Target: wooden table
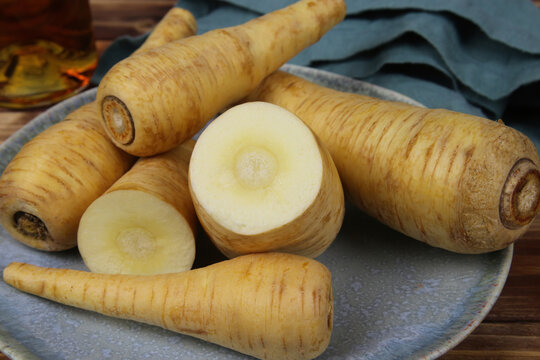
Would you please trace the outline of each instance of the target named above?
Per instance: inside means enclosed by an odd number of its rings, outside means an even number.
[[[515,252],[510,273],[501,295],[483,322],[458,346],[439,359],[448,360],[468,359],[475,360],[493,360],[504,359],[525,360],[540,359],[540,217],[537,217],[530,229],[515,245]],[[150,2],[143,0],[90,0],[91,4],[98,49],[100,53],[118,36],[125,34],[135,35],[147,32],[176,1],[172,0],[155,0]],[[0,142],[4,141],[17,130],[45,109],[39,109],[24,111],[11,111],[0,109]],[[520,115],[529,117],[534,121],[538,121],[538,114],[525,114]],[[6,356],[0,353],[0,360],[8,360]],[[534,3],[540,6],[540,0],[534,0]]]

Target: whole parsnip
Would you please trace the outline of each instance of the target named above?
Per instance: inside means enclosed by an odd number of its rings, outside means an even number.
[[[8,264],[3,273],[4,281],[20,290],[65,304],[111,316],[138,321],[158,326],[218,344],[261,359],[311,359],[321,354],[329,344],[333,320],[333,303],[330,273],[326,267],[317,261],[295,255],[275,253],[265,253],[242,256],[206,267],[181,273],[147,276],[99,274],[73,270],[44,268],[18,263]]]
[[[276,72],[267,78],[246,100],[268,101],[283,107],[294,113],[310,126],[329,150],[335,162],[346,192],[352,201],[367,213],[404,234],[434,246],[461,253],[483,253],[504,248],[525,232],[538,211],[540,195],[540,177],[538,152],[532,142],[521,133],[498,122],[441,109],[427,109],[329,89],[284,72]]]
[[[99,85],[97,98],[108,133],[115,144],[127,152],[137,156],[148,156],[168,150],[191,137],[222,109],[238,101],[254,89],[261,80],[305,48],[317,41],[345,16],[345,4],[343,0],[302,0],[285,8],[265,15],[238,26],[214,30],[201,35],[173,42],[135,57],[129,58],[117,64],[108,72]]]

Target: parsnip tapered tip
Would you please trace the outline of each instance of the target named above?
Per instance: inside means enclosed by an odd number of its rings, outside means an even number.
[[[504,226],[510,229],[517,229],[530,223],[535,217],[539,210],[540,204],[540,172],[535,164],[530,159],[520,159],[513,167],[508,176],[505,183],[501,194],[500,207],[500,214],[501,220]]]
[[[125,103],[116,96],[108,95],[103,100],[101,106],[102,116],[105,123],[105,126],[111,136],[118,142],[123,145],[129,145],[135,140],[135,129],[131,113]]]
[[[17,269],[25,265],[24,263],[16,262],[11,262],[9,265],[4,268],[2,276],[3,276],[3,281],[8,284],[14,287],[18,288],[17,284],[16,283],[16,276],[14,275],[17,271]]]

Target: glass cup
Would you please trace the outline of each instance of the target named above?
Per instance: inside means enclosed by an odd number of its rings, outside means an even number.
[[[27,108],[52,104],[77,93],[87,87],[97,63],[97,55],[88,0],[0,0],[0,106],[11,108]]]

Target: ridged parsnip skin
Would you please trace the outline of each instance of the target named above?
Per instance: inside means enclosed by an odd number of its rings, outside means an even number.
[[[132,166],[135,158],[120,150],[111,143],[103,128],[95,101],[91,102],[69,114],[63,122],[52,126],[25,145],[6,168],[0,179],[0,222],[12,237],[30,246],[41,250],[52,251],[66,250],[75,246],[78,222],[86,208]],[[195,18],[186,10],[173,8],[163,18],[146,41],[136,53],[167,42],[196,34]]]
[[[151,157],[143,158],[139,158],[133,167],[107,190],[105,194],[120,190],[133,190],[146,192],[171,204],[183,214],[194,233],[199,225],[189,193],[188,180],[188,173],[189,163],[193,149],[195,145],[195,141],[191,139],[165,153]]]
[[[106,135],[102,126],[97,120],[97,107],[94,102],[81,107],[67,116],[65,120],[50,127],[25,144],[5,169],[0,180],[0,222],[12,237],[30,246],[41,250],[54,251],[64,250],[76,246],[77,227],[81,216],[91,202],[108,189],[134,163],[134,158],[114,146]],[[39,226],[27,222],[40,222]]]
[[[5,282],[23,291],[65,304],[115,317],[143,322],[215,343],[261,359],[311,359],[321,354],[327,347],[331,336],[333,321],[333,302],[330,273],[326,267],[317,261],[295,255],[274,253],[247,255],[183,273],[146,276],[98,274],[74,270],[43,268],[26,264],[12,263],[4,269],[3,278]]]
[[[151,157],[138,159],[134,166],[112,185],[105,193],[91,204],[81,218],[78,234],[78,249],[85,263],[92,272],[147,275],[185,271],[191,269],[195,256],[195,235],[198,223],[188,187],[188,167],[195,140],[188,141],[165,153]]]
[[[166,151],[191,137],[222,109],[238,101],[249,93],[268,75],[305,48],[317,41],[345,16],[345,4],[343,0],[302,0],[285,8],[265,15],[238,26],[214,30],[201,35],[177,41],[125,60],[117,64],[108,72],[99,85],[97,99],[101,107],[102,116],[112,140],[122,149],[137,156],[147,156]]]
[[[334,241],[342,224],[345,210],[343,188],[336,168],[329,153],[306,125],[299,119],[288,111],[269,103],[253,102],[235,106],[215,119],[200,136],[191,159],[189,182],[193,202],[201,224],[217,248],[229,258],[244,254],[274,251],[292,253],[313,258],[323,253]],[[276,173],[269,183],[253,188],[243,185],[237,173],[238,159],[246,148],[249,157],[254,149],[264,149],[277,157]],[[217,157],[223,168],[216,173],[207,156]],[[302,167],[309,163],[317,164],[318,172]],[[262,166],[259,159],[253,165],[260,168],[254,171],[256,177]],[[307,153],[306,157],[292,157],[297,152]],[[307,191],[306,195],[298,193]],[[229,177],[228,173],[236,174]]]
[[[328,89],[284,72],[276,72],[270,76],[248,97],[249,101],[267,101],[283,107],[294,113],[310,126],[330,152],[338,169],[346,193],[362,210],[402,233],[437,247],[460,253],[484,253],[504,248],[525,232],[538,210],[540,187],[539,159],[537,149],[525,135],[498,122],[441,109],[432,110]]]

